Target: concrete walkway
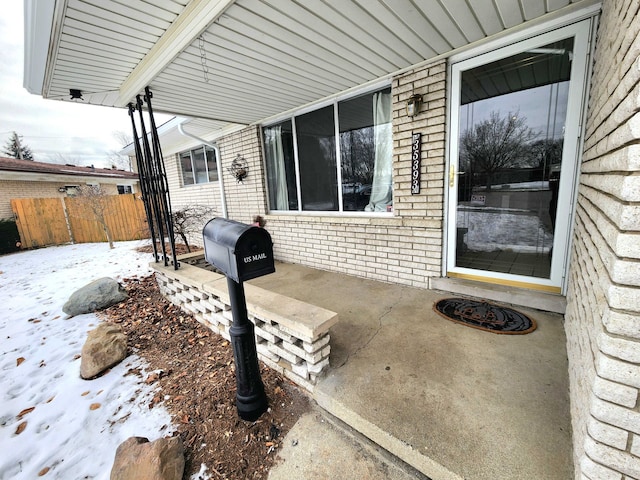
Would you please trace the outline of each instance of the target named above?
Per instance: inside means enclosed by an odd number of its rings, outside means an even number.
[[[326,480],[330,479],[353,480],[428,480],[428,478],[404,464],[347,425],[319,410],[315,410],[301,417],[286,437],[279,451],[278,463],[270,471],[268,480]]]
[[[434,312],[431,305],[439,299],[450,296],[445,293],[380,283],[288,264],[278,264],[276,273],[249,282],[261,287],[339,312],[339,322],[331,331],[331,371],[316,387],[314,397],[319,406],[399,459],[432,479],[524,479],[568,479],[573,477],[566,349],[562,316],[523,308],[517,308],[537,321],[538,329],[529,335],[499,335],[470,328],[448,321]],[[329,453],[333,447],[336,456],[344,454],[337,440],[325,440],[319,432],[317,438],[306,436],[307,443],[317,442],[314,448]],[[302,475],[285,478],[332,478],[332,473],[326,472],[327,476],[313,476],[304,470],[315,468],[309,461],[295,469]],[[379,478],[346,475],[340,478]],[[383,471],[392,463],[382,461]]]

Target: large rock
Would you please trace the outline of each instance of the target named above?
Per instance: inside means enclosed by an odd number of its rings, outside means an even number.
[[[185,462],[183,445],[180,437],[162,438],[150,443],[147,438],[137,437],[130,437],[121,444],[117,449],[114,462],[110,476],[110,480],[181,480],[183,475]]]
[[[88,284],[73,293],[64,305],[62,311],[71,316],[93,312],[97,310],[103,309],[127,299],[128,295],[122,286],[114,279],[107,277],[103,277]]]
[[[101,323],[98,327],[90,331],[82,349],[80,373],[83,379],[89,379],[94,377],[106,369],[120,362],[126,357],[127,351],[127,338],[120,326],[110,323]]]

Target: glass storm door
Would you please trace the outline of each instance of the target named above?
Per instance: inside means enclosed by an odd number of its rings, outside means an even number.
[[[452,65],[452,129],[448,183],[449,191],[447,274],[560,293],[565,273],[575,185],[589,28],[588,22],[582,22]]]

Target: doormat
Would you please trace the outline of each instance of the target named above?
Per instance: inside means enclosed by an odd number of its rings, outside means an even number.
[[[499,334],[525,334],[536,330],[536,321],[515,310],[484,301],[478,301],[460,298],[447,298],[434,303],[433,309],[441,315],[452,321],[475,328]]]

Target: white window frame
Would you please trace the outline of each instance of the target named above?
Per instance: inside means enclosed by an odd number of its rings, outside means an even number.
[[[391,83],[388,79],[354,91],[289,112],[285,115],[278,116],[261,125],[261,135],[262,149],[264,153],[264,137],[262,129],[276,125],[287,120],[291,120],[294,150],[294,160],[296,180],[297,204],[297,210],[273,210],[269,204],[269,213],[278,215],[313,216],[319,216],[328,217],[333,216],[384,217],[394,217],[394,211],[386,212],[343,211],[343,197],[342,188],[337,188],[339,211],[323,211],[303,210],[302,205],[299,161],[298,154],[297,135],[295,117],[300,116],[330,106],[334,106],[334,123],[336,139],[336,155],[337,183],[341,186],[341,157],[339,137],[338,110],[338,103],[356,97],[387,88],[393,88]],[[263,174],[265,179],[267,178],[266,157],[263,163]],[[266,181],[267,199],[269,203],[270,195],[268,188],[268,182]]]
[[[219,160],[215,149],[208,145],[203,144],[199,146],[182,151],[177,154],[177,160],[182,186],[183,188],[187,188],[204,185],[217,182],[220,180],[217,165]],[[205,161],[205,167],[207,175],[207,179],[209,179],[211,173],[208,168],[207,163],[207,148],[213,152],[215,159],[216,167],[213,171],[218,178],[214,180],[209,180],[205,182],[197,182],[196,177],[196,173],[194,161],[194,152],[199,149],[203,149]],[[185,184],[184,171],[182,164],[182,156],[187,152],[189,153],[191,162],[192,172],[194,176],[194,182],[189,184]]]

